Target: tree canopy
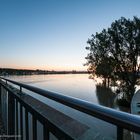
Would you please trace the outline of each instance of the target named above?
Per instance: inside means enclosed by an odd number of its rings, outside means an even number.
[[[103,29],[101,32],[91,36],[91,39],[88,39],[87,43],[88,45],[86,48],[89,52],[86,58],[87,62],[86,65],[88,65],[88,70],[93,76],[96,75],[102,77],[106,79],[107,78],[119,80],[121,81],[121,86],[124,92],[126,93],[128,100],[132,100],[131,99],[135,91],[135,85],[136,85],[138,81],[138,77],[140,69],[140,59],[139,61],[140,55],[140,19],[136,17],[133,18],[133,20],[127,19],[123,17],[111,24],[111,25],[112,26],[107,29]]]

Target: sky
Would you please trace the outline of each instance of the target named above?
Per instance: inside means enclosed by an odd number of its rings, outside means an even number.
[[[33,69],[54,70],[85,70],[88,68],[82,65],[86,63],[85,57],[88,53],[85,48],[87,46],[87,42],[88,38],[91,38],[91,35],[97,32],[101,32],[103,28],[108,28],[114,20],[116,20],[123,16],[124,17],[132,19],[134,15],[135,16],[140,17],[140,0],[0,0],[0,67],[5,68]]]

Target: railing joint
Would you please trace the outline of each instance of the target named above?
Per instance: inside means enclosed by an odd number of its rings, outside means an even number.
[[[22,88],[22,86],[20,86],[19,92],[17,94],[21,96],[23,95]]]

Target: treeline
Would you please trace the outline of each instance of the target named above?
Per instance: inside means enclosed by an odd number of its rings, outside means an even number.
[[[69,71],[57,71],[51,70],[53,71],[45,70],[38,70],[40,69],[34,70],[21,69],[17,69],[5,68],[0,68],[0,74],[1,76],[12,75],[33,75],[37,74],[35,75],[42,74],[83,74],[88,72],[86,71],[75,71],[77,70]]]

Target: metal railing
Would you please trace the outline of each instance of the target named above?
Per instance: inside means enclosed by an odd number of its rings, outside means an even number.
[[[52,92],[28,85],[14,81],[0,77],[1,80],[0,85],[0,94],[2,95],[4,90],[6,90],[5,93],[6,95],[8,91],[8,95],[11,98],[8,98],[10,105],[8,105],[9,109],[10,112],[12,108],[13,109],[16,108],[14,112],[12,111],[10,115],[11,120],[7,123],[9,123],[7,127],[16,125],[14,129],[10,128],[8,133],[13,133],[18,135],[20,130],[21,137],[22,135],[23,136],[23,106],[25,109],[25,114],[24,112],[25,118],[25,122],[26,126],[25,128],[26,132],[25,136],[27,140],[29,139],[29,129],[28,112],[32,112],[31,113],[33,117],[32,121],[33,135],[33,140],[37,140],[37,120],[41,121],[43,125],[43,138],[44,140],[49,139],[49,133],[51,132],[59,139],[67,139],[65,140],[74,139],[71,136],[63,131],[54,124],[53,124],[42,114],[35,108],[28,104],[26,101],[27,98],[21,99],[22,94],[18,94],[19,92],[22,93],[23,88],[55,101],[72,108],[97,118],[112,124],[116,126],[117,128],[117,140],[123,140],[123,133],[124,129],[126,129],[136,133],[140,134],[140,117],[132,114],[126,113],[112,109],[98,105],[93,104],[73,97],[70,97],[62,95]],[[15,85],[19,86],[19,90],[15,91],[16,90],[11,90],[11,86],[7,83],[11,83]],[[20,117],[20,125],[18,124],[19,122],[19,115]],[[2,100],[2,96],[1,97],[1,102]],[[13,113],[13,117],[11,117],[12,115]],[[20,138],[23,139],[23,137],[22,137]],[[3,109],[2,112],[3,114]]]

